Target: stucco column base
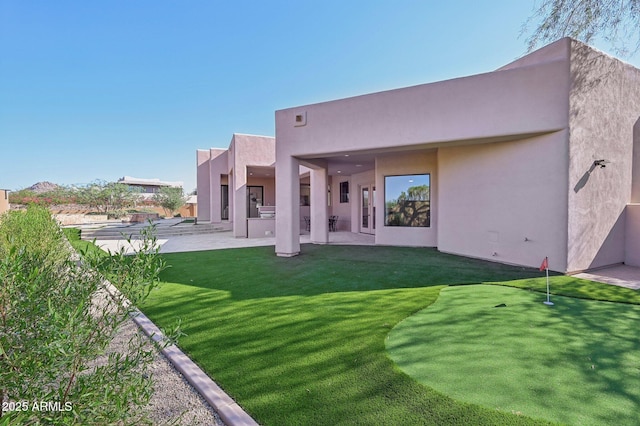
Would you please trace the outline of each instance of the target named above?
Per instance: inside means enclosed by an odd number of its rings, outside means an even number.
[[[290,253],[275,252],[278,257],[284,257],[288,258],[290,257],[294,257],[300,254],[300,252]]]

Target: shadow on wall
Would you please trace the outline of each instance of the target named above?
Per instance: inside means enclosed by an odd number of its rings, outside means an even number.
[[[601,245],[598,251],[595,255],[588,268],[589,269],[618,264],[624,262],[625,258],[625,237],[629,237],[626,231],[625,221],[626,215],[626,208],[619,216]]]
[[[594,161],[591,166],[579,180],[574,187],[574,192],[577,193],[586,185],[589,179],[592,172],[598,167],[605,168],[605,163],[599,164],[598,165],[598,161]]]
[[[572,89],[574,92],[574,97],[580,94],[587,97],[598,89],[614,82],[615,76],[619,75],[627,65],[621,61],[599,53],[584,43],[572,39],[572,63],[571,72]],[[584,106],[579,99],[571,104],[570,114],[573,119],[583,114]]]
[[[631,203],[640,203],[640,117],[635,123],[633,129],[632,172],[632,182]]]

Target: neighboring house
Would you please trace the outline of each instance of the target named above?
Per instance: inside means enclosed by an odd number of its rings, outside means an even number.
[[[2,189],[0,189],[0,214],[1,214],[9,210],[10,206],[9,201],[9,194],[10,190]]]
[[[311,242],[328,243],[329,216],[339,215],[344,230],[374,234],[376,244],[437,247],[440,251],[536,268],[547,255],[551,270],[573,272],[624,262],[640,266],[640,203],[640,177],[640,70],[566,37],[490,73],[276,111],[276,155],[259,164],[272,172],[275,160],[277,189],[274,201],[272,179],[262,185],[271,189],[262,201],[276,204],[276,253],[280,256],[296,256],[300,250],[299,236],[302,226],[300,165],[310,168]],[[198,195],[203,217],[221,219],[220,212],[204,212],[201,196],[210,192],[200,188],[200,164],[228,163],[228,174],[211,176],[210,186],[214,199],[222,196],[217,188],[227,179],[236,199],[237,220],[243,218],[247,208],[246,184],[251,165],[233,158],[232,147],[227,151],[198,152]]]
[[[197,185],[198,223],[219,223],[225,221],[232,223],[234,237],[245,237],[273,236],[275,229],[275,219],[271,217],[259,222],[261,208],[274,210],[275,202],[275,139],[271,137],[239,134],[234,134],[228,149],[197,150]]]
[[[153,197],[153,194],[157,193],[161,187],[170,187],[183,188],[183,182],[178,181],[174,182],[166,181],[162,181],[158,179],[147,179],[125,176],[120,178],[117,183],[125,184],[141,193],[142,197],[146,199]]]
[[[186,198],[185,204],[178,210],[178,214],[183,217],[197,217],[197,195],[191,195]]]

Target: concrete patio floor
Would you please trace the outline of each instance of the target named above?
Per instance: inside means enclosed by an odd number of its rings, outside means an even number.
[[[161,253],[184,252],[236,248],[262,246],[275,246],[275,237],[255,238],[235,238],[230,230],[216,233],[196,235],[175,236],[165,239],[158,239]],[[329,233],[329,244],[342,245],[374,245],[374,235],[339,231]],[[95,244],[105,250],[114,252],[124,248],[126,253],[132,253],[140,247],[140,241],[132,240],[130,244],[125,240],[96,240]],[[303,233],[300,237],[300,244],[310,243],[310,235]]]
[[[621,264],[605,268],[587,272],[576,274],[576,277],[598,282],[621,286],[636,290],[640,289],[640,268]]]

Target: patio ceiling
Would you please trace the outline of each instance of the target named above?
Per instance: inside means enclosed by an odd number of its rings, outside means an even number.
[[[321,160],[328,163],[328,174],[331,176],[350,176],[354,174],[361,173],[375,168],[375,159],[389,154],[401,152],[424,152],[424,150],[434,150],[440,147],[447,146],[459,146],[490,143],[500,142],[515,141],[543,134],[545,133],[538,133],[511,135],[490,138],[450,141],[439,143],[431,143],[422,145],[401,147],[399,146],[367,151],[348,151],[320,154],[316,154],[312,156],[302,156],[298,157],[304,162],[306,160],[312,163],[316,160]],[[275,167],[255,166],[247,166],[248,175],[253,177],[270,178],[275,177]]]
[[[370,153],[366,154],[343,154],[330,156],[321,159],[328,162],[329,167],[328,174],[334,176],[349,176],[356,173],[360,173],[374,168],[375,164],[375,154]],[[254,178],[275,178],[275,167],[257,166],[247,166],[247,176]]]
[[[255,178],[275,178],[275,167],[255,166],[247,166],[247,176]]]
[[[328,174],[332,176],[349,176],[353,174],[364,172],[375,168],[375,154],[356,154],[350,153],[327,158],[328,164]]]
[[[301,161],[307,160],[312,163],[315,160],[322,160],[328,163],[328,171],[329,175],[347,176],[376,168],[375,167],[375,159],[390,154],[401,152],[423,152],[426,150],[436,150],[442,147],[449,147],[504,142],[517,141],[546,134],[553,132],[546,131],[542,132],[526,133],[485,138],[468,139],[427,143],[407,146],[393,146],[379,149],[375,149],[364,151],[349,151],[320,154],[316,154],[312,156],[300,156]]]

